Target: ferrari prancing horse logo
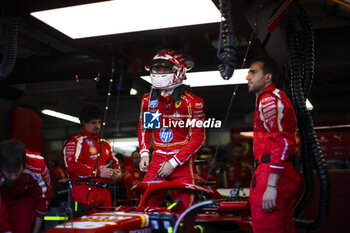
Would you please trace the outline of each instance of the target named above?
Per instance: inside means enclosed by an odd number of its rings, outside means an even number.
[[[181,104],[181,100],[175,102],[175,107],[178,108]]]

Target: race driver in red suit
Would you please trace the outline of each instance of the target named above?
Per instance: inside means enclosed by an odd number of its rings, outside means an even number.
[[[121,174],[119,161],[115,157],[108,140],[103,139],[101,145],[101,151],[97,166],[97,170],[92,183],[90,183],[98,156],[101,137],[99,133],[101,128],[101,121],[103,113],[101,111],[97,106],[88,104],[82,110],[80,114],[80,121],[83,127],[82,131],[67,140],[64,145],[63,151],[65,163],[68,172],[73,186],[72,190],[72,194],[74,201],[82,202],[83,204],[96,205],[101,205],[105,207],[110,207],[112,206],[110,193],[108,187],[109,181],[113,180],[118,181],[121,179]],[[87,202],[86,201],[86,197],[90,185],[91,189]]]
[[[186,126],[187,120],[198,121],[203,122],[205,117],[203,113],[203,103],[202,99],[191,93],[189,87],[182,84],[187,69],[185,56],[173,50],[160,50],[153,58],[150,67],[145,68],[150,71],[152,86],[151,92],[144,95],[142,99],[138,132],[141,158],[140,165],[140,171],[147,172],[143,181],[164,180],[195,184],[194,164],[195,154],[201,147],[205,139],[205,132],[203,127],[200,127],[196,124]],[[185,207],[189,207],[193,202],[193,195],[179,191],[175,191],[172,196],[173,200],[179,199]],[[159,206],[163,199],[161,196],[151,198],[147,204],[151,208]],[[154,151],[150,162],[150,152],[152,134],[153,138]],[[153,128],[148,128],[150,123],[154,123]],[[150,115],[150,112],[152,117],[147,119]]]
[[[51,187],[49,170],[45,164],[44,158],[38,153],[33,153],[26,149],[24,144],[17,140],[7,140],[0,143],[0,185],[1,195],[0,203],[1,208],[0,225],[0,232],[25,233],[38,233],[42,224],[44,215],[47,213],[51,196]]]
[[[248,82],[248,91],[257,95],[254,116],[254,130],[253,143],[254,157],[257,167],[251,183],[250,192],[250,197],[253,231],[270,233],[279,232],[296,232],[293,220],[293,207],[296,197],[296,193],[299,187],[300,179],[291,162],[295,155],[296,121],[293,107],[287,96],[273,84],[272,78],[276,78],[278,73],[278,67],[273,59],[266,57],[258,57],[252,62],[246,78]]]

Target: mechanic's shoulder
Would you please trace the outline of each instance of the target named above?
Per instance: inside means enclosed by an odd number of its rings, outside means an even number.
[[[266,91],[262,93],[259,96],[260,103],[261,102],[263,103],[271,101],[276,101],[277,97],[273,92],[269,91]]]
[[[142,99],[144,100],[148,100],[150,96],[150,92],[144,94],[143,95]]]
[[[111,141],[109,139],[105,138],[102,139],[102,140],[107,143],[108,143],[109,146],[111,143]]]
[[[44,157],[40,155],[41,154],[36,152],[32,152],[28,150],[26,152],[26,158],[25,167],[30,170],[35,171],[39,171],[45,168],[45,161]]]
[[[69,137],[64,143],[64,147],[68,145],[77,144],[75,143],[82,142],[84,140],[85,136],[80,132],[74,135]]]

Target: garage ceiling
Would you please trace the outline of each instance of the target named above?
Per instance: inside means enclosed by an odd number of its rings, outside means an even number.
[[[143,94],[149,91],[149,84],[140,79],[140,75],[148,75],[143,67],[157,50],[164,48],[171,48],[180,50],[194,59],[195,63],[194,71],[210,70],[215,69],[219,63],[216,57],[216,50],[219,33],[219,24],[210,24],[123,34],[73,40],[30,16],[30,12],[99,1],[81,1],[55,0],[25,1],[3,0],[4,8],[2,15],[10,13],[18,19],[19,25],[18,47],[16,64],[12,73],[5,81],[1,81],[1,98],[11,101],[15,106],[22,106],[33,110],[43,117],[43,135],[50,139],[63,139],[79,130],[79,125],[41,115],[40,110],[47,108],[77,116],[82,105],[92,103],[105,107],[107,85],[103,82],[111,77],[112,56],[115,58],[115,82],[108,117],[108,126],[105,132],[107,137],[137,136],[136,127],[138,118],[140,101]],[[335,14],[331,15],[324,10],[319,0],[300,1],[312,21],[315,31],[315,48],[316,56],[315,79],[309,99],[314,106],[313,114],[316,124],[343,123],[349,120],[350,78],[346,68],[350,66],[350,22],[349,18]],[[256,1],[246,1],[232,0],[232,14],[237,42],[237,67],[241,67],[250,36],[253,32],[252,45],[248,53],[247,61],[259,54],[268,54],[274,57],[283,65],[287,64],[287,51],[284,29],[278,28],[272,35],[266,47],[260,47],[267,31],[266,22],[278,1],[264,1],[260,13],[261,26],[257,29],[252,26],[256,18],[257,6]],[[223,120],[234,86],[212,87],[194,88],[193,91],[204,99],[207,116]],[[248,94],[246,85],[240,85],[230,113],[229,128],[251,128],[254,96]],[[115,87],[121,75],[123,76],[123,88],[118,99]],[[287,79],[282,82],[284,91],[288,92],[289,83]],[[135,97],[128,94],[131,87],[139,91]],[[3,53],[4,37],[0,37],[0,52]],[[115,109],[119,101],[118,111]],[[218,1],[212,0],[217,6]]]

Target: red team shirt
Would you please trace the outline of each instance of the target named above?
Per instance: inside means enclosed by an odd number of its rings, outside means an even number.
[[[254,115],[254,138],[253,143],[254,155],[254,159],[258,159],[260,163],[262,155],[271,155],[270,173],[281,174],[285,166],[286,160],[289,156],[295,156],[295,150],[296,128],[296,122],[293,107],[288,98],[284,93],[277,89],[275,85],[271,84],[257,97]]]
[[[13,218],[31,218],[31,216],[21,216],[21,213],[17,213],[13,206],[19,204],[24,206],[27,202],[21,203],[22,200],[27,200],[28,197],[35,199],[34,211],[36,216],[43,218],[46,213],[47,213],[51,196],[51,184],[49,171],[42,156],[38,153],[34,153],[27,150],[26,153],[26,159],[23,171],[17,182],[10,187],[6,183],[5,178],[1,172],[0,173],[1,202],[0,206],[1,215],[0,219],[2,220],[0,229],[9,229],[8,221],[6,223],[7,216],[7,212],[11,210],[9,215],[10,221],[14,221]]]
[[[73,199],[76,201],[85,202],[89,187],[85,182],[78,184],[75,181],[90,181],[94,170],[99,151],[101,135],[93,135],[89,133],[83,128],[82,131],[74,136],[68,139],[65,143],[63,150],[64,157],[67,170],[68,171],[73,184],[72,193]],[[111,147],[107,140],[103,139],[102,142],[100,157],[98,161],[96,174],[94,177],[93,182],[107,183],[109,179],[100,177],[100,168],[108,163],[109,160],[113,161],[113,166],[116,170],[120,168],[119,162],[115,157]],[[111,197],[108,189],[91,186],[91,188],[88,201],[92,204],[106,206],[111,206]]]
[[[91,178],[95,165],[98,154],[99,146],[100,135],[95,135],[89,134],[84,128],[82,131],[69,139],[65,143],[63,151],[66,165],[67,169],[70,173],[71,179],[74,186],[74,182],[81,179]],[[103,139],[101,151],[101,155],[99,159],[97,168],[97,173],[94,179],[95,182],[107,182],[107,178],[101,178],[99,167],[106,165],[108,160],[113,160],[113,164],[114,168],[118,169],[120,168],[119,161],[116,159],[109,143],[106,139]]]
[[[228,188],[249,187],[250,185],[251,180],[252,176],[251,169],[248,165],[243,162],[238,162],[234,161],[227,164],[226,165],[226,172],[227,186]]]
[[[254,137],[253,141],[254,159],[260,162],[254,174],[250,189],[250,195],[249,199],[251,204],[252,221],[252,225],[254,232],[296,232],[293,219],[293,208],[295,201],[300,179],[293,166],[287,159],[295,157],[296,131],[296,121],[292,104],[284,93],[271,84],[261,93],[257,96],[254,117]],[[262,200],[267,184],[269,173],[280,174],[280,178],[278,182],[277,189],[276,207],[272,212],[266,213],[262,208]],[[270,155],[270,163],[261,163],[261,160],[264,155]]]
[[[125,185],[126,190],[128,199],[137,198],[131,191],[131,187],[136,184],[143,181],[144,177],[145,174],[138,170],[133,167],[135,166],[130,165],[125,167],[123,177],[123,181]]]

